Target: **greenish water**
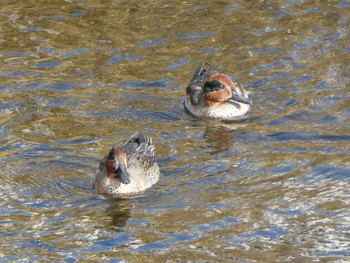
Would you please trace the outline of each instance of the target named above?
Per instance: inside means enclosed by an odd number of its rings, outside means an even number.
[[[176,262],[195,261],[206,262],[346,262],[350,260],[350,103],[349,88],[350,78],[349,53],[350,3],[346,1],[164,1],[39,1],[4,1],[0,8],[0,163],[1,174],[0,195],[0,262]],[[104,198],[92,191],[91,180],[100,160],[112,146],[131,135],[135,131],[143,131],[153,138],[162,176],[156,185],[140,195],[123,199]],[[233,123],[197,120],[185,113],[182,104],[186,84],[201,61],[208,61],[236,79],[249,91],[254,104],[246,119]]]

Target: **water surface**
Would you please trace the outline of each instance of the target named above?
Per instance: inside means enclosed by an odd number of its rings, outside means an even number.
[[[345,262],[350,260],[350,150],[349,97],[350,3],[345,1],[317,1],[195,1],[185,2],[151,1],[72,1],[45,3],[20,1],[5,1],[0,7],[0,138],[1,142],[0,229],[0,261],[96,262],[181,262],[185,261],[222,262]],[[153,138],[162,174],[160,182],[145,192],[130,198],[106,198],[95,193],[91,186],[91,180],[100,160],[112,146],[131,135],[135,131],[144,131]],[[198,120],[186,114],[182,105],[185,87],[198,64],[203,61],[213,63],[242,84],[250,93],[255,104],[245,119],[232,123]]]

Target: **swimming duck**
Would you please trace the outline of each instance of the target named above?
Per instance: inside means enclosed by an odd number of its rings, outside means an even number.
[[[115,195],[140,192],[150,187],[158,181],[159,177],[159,168],[154,155],[154,147],[152,144],[152,139],[148,136],[140,132],[132,135],[129,139],[122,143],[113,147],[110,151],[100,163],[98,170],[93,181],[93,186],[97,191],[98,193],[105,194]]]
[[[245,115],[250,108],[252,101],[248,98],[248,94],[239,84],[207,62],[202,62],[195,72],[186,89],[186,95],[184,105],[186,110],[187,110],[193,115],[197,117],[204,117],[225,120],[233,120]]]

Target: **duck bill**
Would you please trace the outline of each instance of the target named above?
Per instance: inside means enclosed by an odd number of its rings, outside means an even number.
[[[126,169],[124,165],[120,165],[119,168],[119,172],[118,174],[119,178],[123,184],[129,184],[130,182],[129,176],[128,175],[126,171]]]
[[[238,102],[239,102],[250,105],[252,104],[252,101],[249,99],[235,92],[234,92],[232,96],[229,101],[229,102],[232,101],[233,103]]]

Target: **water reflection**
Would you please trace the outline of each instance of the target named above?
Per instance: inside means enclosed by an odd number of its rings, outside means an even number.
[[[106,210],[106,215],[112,219],[111,224],[111,225],[116,227],[119,228],[126,226],[126,224],[131,215],[131,211],[132,205],[131,205],[129,200],[127,199],[116,198],[112,198],[108,200],[109,205]]]
[[[285,1],[186,2],[140,1],[70,1],[51,3],[17,1],[1,5],[0,60],[0,164],[1,175],[0,196],[0,257],[2,261],[135,261],[203,261],[208,262],[225,261],[348,261],[349,233],[349,91],[349,4],[344,1],[313,2],[289,0]],[[162,175],[160,182],[140,196],[122,199],[110,199],[97,195],[91,187],[91,179],[100,159],[109,147],[137,129],[153,136]],[[255,103],[245,119],[232,123],[198,120],[185,113],[182,105],[185,86],[200,61],[208,61],[229,72],[249,91]]]
[[[206,141],[205,147],[211,149],[210,154],[216,155],[221,152],[226,152],[233,149],[235,144],[235,134],[242,132],[240,131],[247,125],[236,123],[227,124],[221,123],[211,123],[211,125],[206,126],[205,131],[202,138]]]

